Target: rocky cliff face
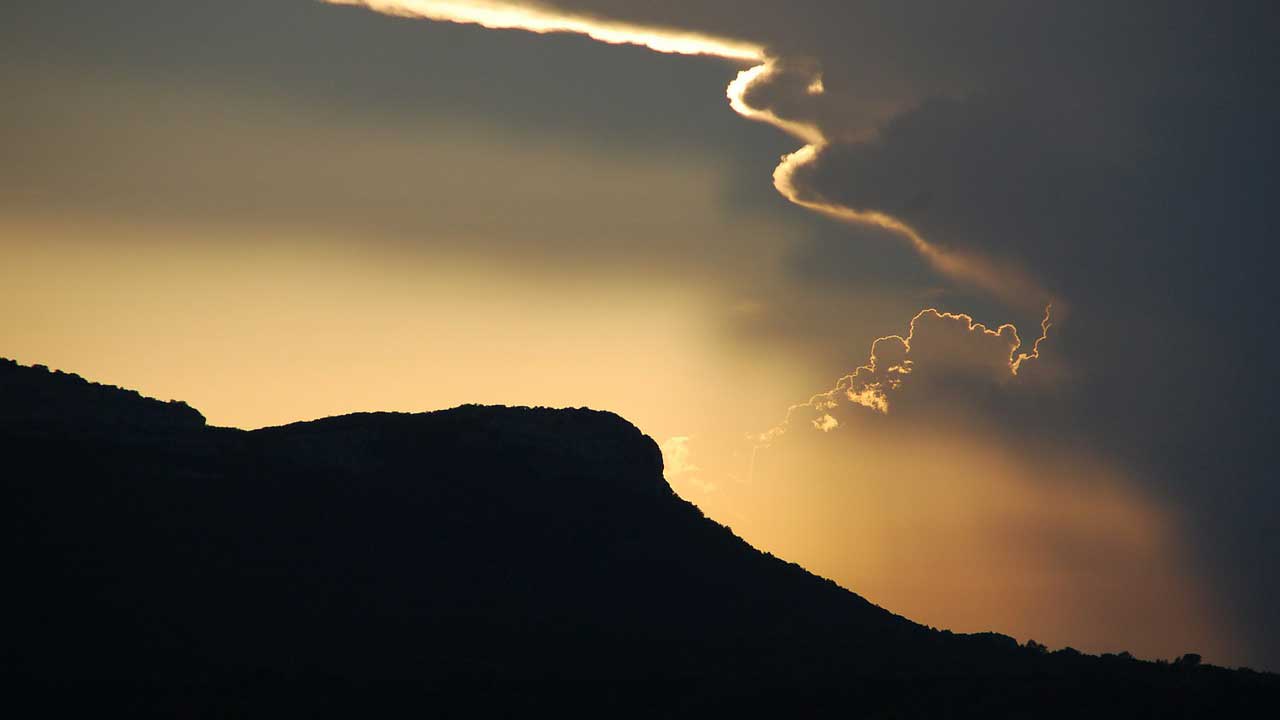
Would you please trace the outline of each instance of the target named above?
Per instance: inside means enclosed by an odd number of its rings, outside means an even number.
[[[669,490],[655,443],[617,415],[595,411],[467,406],[424,414],[358,414],[248,432],[207,426],[195,410],[40,369],[0,363],[0,452],[3,458],[11,619],[3,666],[29,693],[66,711],[126,708],[141,714],[342,715],[415,711],[439,716],[558,712],[654,717],[708,714],[999,715],[1032,708],[1036,716],[1158,707],[1179,713],[1276,701],[1274,677],[1037,651],[998,635],[959,636],[918,626],[792,564],[755,550]]]

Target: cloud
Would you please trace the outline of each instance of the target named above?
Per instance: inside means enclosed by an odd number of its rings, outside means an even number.
[[[512,2],[501,0],[324,0],[331,4],[363,6],[380,13],[462,24],[474,24],[490,29],[511,29],[539,33],[567,33],[583,35],[599,42],[642,46],[658,52],[689,55],[707,55],[732,59],[758,61],[764,58],[763,48],[748,42],[672,28],[620,22],[550,9],[531,3]]]
[[[664,461],[664,476],[676,488],[691,487],[702,493],[712,493],[718,488],[714,483],[703,478],[701,472],[702,468],[692,462],[691,455],[690,440],[689,436],[675,436],[667,439],[660,446]]]
[[[807,143],[804,147],[783,157],[773,175],[775,189],[791,202],[842,222],[871,226],[899,236],[938,272],[997,296],[1013,305],[1044,303],[1048,294],[1025,273],[1006,262],[996,262],[973,252],[951,252],[931,242],[909,224],[883,210],[852,203],[840,203],[802,181],[809,176],[803,172],[834,140],[860,136],[864,132],[841,123],[841,105],[828,102],[820,64],[809,57],[769,54],[763,46],[746,41],[665,26],[631,23],[528,3],[504,1],[459,2],[452,0],[325,0],[332,4],[359,5],[385,14],[538,33],[567,33],[583,35],[604,43],[638,45],[658,52],[710,56],[759,63],[739,74],[726,89],[731,108],[748,119],[771,124]],[[829,129],[834,126],[844,128],[834,136]]]
[[[771,514],[769,547],[919,621],[967,631],[993,627],[1002,632],[1100,651],[1130,650],[1146,657],[1168,657],[1198,646],[1224,661],[1243,651],[1232,641],[1230,623],[1215,619],[1209,593],[1198,586],[1181,518],[1120,458],[1074,442],[1062,430],[1070,425],[1069,405],[1045,401],[1045,392],[1057,393],[1058,377],[1045,371],[1055,363],[1052,308],[1047,307],[1036,338],[1023,337],[1014,325],[986,326],[967,315],[930,309],[917,313],[905,334],[875,339],[867,362],[838,380],[833,388],[789,409],[782,424],[756,437],[749,482],[726,487],[740,506]]]
[[[840,419],[847,414],[870,411],[886,416],[902,402],[910,412],[941,403],[953,404],[962,397],[975,401],[993,392],[1001,391],[1016,383],[1021,370],[1040,358],[1040,351],[1052,325],[1052,306],[1047,306],[1038,336],[1027,344],[1012,323],[992,329],[963,314],[942,312],[933,308],[922,310],[911,320],[907,336],[889,335],[873,341],[868,362],[837,380],[834,387],[788,409],[782,424],[757,436],[760,445],[767,446],[798,422],[828,433],[846,424]]]
[[[1014,306],[1024,307],[1047,301],[1048,293],[1024,271],[1007,262],[996,261],[974,252],[948,250],[929,241],[913,226],[884,210],[852,200],[837,201],[812,180],[811,168],[835,142],[818,119],[823,112],[806,112],[805,102],[821,105],[826,93],[820,70],[814,63],[772,59],[765,63],[741,72],[727,90],[731,107],[746,118],[774,125],[808,144],[783,157],[773,174],[773,183],[778,192],[793,203],[841,222],[878,228],[900,238],[936,270],[944,275],[987,292]]]

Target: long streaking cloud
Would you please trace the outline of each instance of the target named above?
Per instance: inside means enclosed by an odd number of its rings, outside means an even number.
[[[778,192],[793,203],[842,222],[879,228],[899,236],[938,272],[983,290],[1012,305],[1023,307],[1047,301],[1047,294],[1037,283],[1021,270],[975,254],[944,249],[926,240],[919,231],[901,219],[879,209],[854,207],[831,200],[811,183],[803,183],[799,177],[832,143],[818,123],[785,117],[764,103],[753,102],[756,95],[789,95],[795,108],[797,98],[822,96],[825,91],[820,70],[814,62],[792,62],[771,58],[761,64],[742,71],[728,87],[727,94],[732,108],[746,118],[774,125],[806,143],[803,147],[783,157],[773,174],[773,183]]]
[[[364,6],[384,14],[463,24],[472,24],[491,29],[511,29],[540,33],[568,33],[582,35],[604,43],[642,46],[658,52],[688,55],[706,55],[746,61],[761,61],[766,58],[763,48],[752,43],[687,31],[619,22],[568,13],[528,3],[516,3],[499,0],[323,0],[331,4]]]
[[[801,170],[812,164],[832,142],[818,123],[788,117],[754,98],[782,93],[795,97],[819,97],[824,91],[820,69],[815,62],[772,57],[761,44],[668,27],[621,22],[569,12],[531,2],[497,0],[323,0],[331,4],[362,6],[389,15],[540,33],[566,33],[582,35],[604,43],[637,45],[662,53],[711,56],[756,63],[736,76],[726,90],[731,107],[743,117],[775,126],[807,144],[783,158],[772,175],[775,188],[790,202],[843,222],[874,227],[898,235],[938,272],[983,290],[1013,305],[1024,306],[1046,300],[1046,293],[1023,272],[976,255],[944,249],[926,240],[913,226],[879,209],[854,207],[833,201],[812,187],[804,186],[797,180]]]

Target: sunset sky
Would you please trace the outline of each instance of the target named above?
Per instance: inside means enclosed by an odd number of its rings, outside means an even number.
[[[191,403],[213,424],[253,428],[361,410],[423,411],[470,403],[591,407],[618,412],[660,443],[674,490],[751,542],[914,620],[954,631],[993,630],[1051,645],[1165,658],[1196,651],[1213,663],[1280,670],[1280,558],[1274,256],[1278,110],[1276,16],[1269,3],[622,0],[227,0],[213,2],[67,0],[8,8],[0,42],[0,355]]]

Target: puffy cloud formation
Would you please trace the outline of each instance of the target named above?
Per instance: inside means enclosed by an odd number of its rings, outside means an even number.
[[[700,474],[701,468],[693,462],[691,457],[690,440],[689,436],[674,436],[663,442],[660,446],[664,461],[664,474],[667,480],[676,487],[686,483],[704,493],[714,492],[717,488],[715,484],[702,478]]]
[[[866,363],[838,380],[833,388],[789,409],[784,423],[758,437],[748,482],[725,487],[747,514],[769,515],[767,529],[748,536],[920,621],[961,630],[994,627],[1002,632],[1100,651],[1126,649],[1151,658],[1177,655],[1184,646],[1204,647],[1210,655],[1225,659],[1241,652],[1229,625],[1214,617],[1212,603],[1192,572],[1179,515],[1146,489],[1124,461],[1070,440],[1068,407],[1043,399],[1057,390],[1051,308],[1047,308],[1037,338],[1023,338],[1011,323],[991,328],[966,315],[927,309],[913,317],[907,333],[877,338]]]
[[[838,380],[833,388],[789,409],[783,424],[760,435],[760,442],[766,445],[788,430],[793,423],[804,421],[825,433],[841,427],[843,415],[865,408],[886,415],[901,402],[909,408],[968,400],[975,401],[992,392],[1001,392],[1016,382],[1020,371],[1026,363],[1039,359],[1041,345],[1047,338],[1052,322],[1050,305],[1041,323],[1039,336],[1028,344],[1023,341],[1014,325],[1008,323],[992,330],[966,314],[946,313],[933,308],[923,310],[912,319],[906,336],[894,335],[879,338],[872,343],[869,361]]]

